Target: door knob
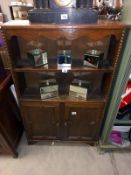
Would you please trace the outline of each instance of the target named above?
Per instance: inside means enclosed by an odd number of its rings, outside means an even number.
[[[76,116],[77,114],[77,112],[71,112],[71,115]]]
[[[56,122],[56,126],[59,127],[60,125],[60,123],[58,122]]]
[[[64,122],[64,126],[67,127],[67,122]]]
[[[90,125],[95,125],[95,121],[91,121],[93,122],[90,122]]]

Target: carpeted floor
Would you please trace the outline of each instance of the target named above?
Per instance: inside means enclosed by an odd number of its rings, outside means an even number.
[[[19,155],[19,159],[14,159],[9,156],[0,156],[0,175],[131,175],[131,152],[112,153],[98,154],[98,153],[95,147],[90,147],[86,145],[76,144],[57,143],[51,144],[38,144],[31,146],[27,145],[25,136],[23,136],[20,145],[18,149]]]

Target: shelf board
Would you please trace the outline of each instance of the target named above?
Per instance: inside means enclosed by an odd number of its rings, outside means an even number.
[[[45,103],[50,102],[55,102],[59,103],[64,102],[68,103],[72,102],[87,103],[101,103],[99,104],[105,103],[105,100],[104,99],[99,101],[100,100],[92,100],[94,99],[90,100],[92,99],[88,100],[81,100],[71,97],[73,98],[69,97],[68,98],[66,97],[61,98],[63,97],[56,97],[48,99],[43,100],[39,99],[35,99],[34,97],[34,99],[30,98],[26,98],[22,97],[21,96],[20,101],[25,102],[47,102]]]
[[[72,97],[67,95],[63,95],[56,97],[55,97],[48,99],[42,100],[38,94],[37,96],[35,95],[31,96],[30,94],[30,96],[24,95],[20,98],[20,100],[25,101],[40,101],[38,102],[47,101],[45,102],[50,101],[65,102],[83,102],[81,103],[85,102],[86,104],[86,102],[97,103],[95,102],[100,103],[105,103],[106,100],[101,98],[102,99],[91,99],[91,98],[86,100],[82,100],[78,98]]]
[[[21,98],[27,100],[25,99],[29,100],[33,100],[44,101],[57,101],[61,102],[68,101],[88,102],[104,102],[107,100],[101,95],[94,94],[92,95],[93,94],[88,94],[88,96],[86,100],[81,100],[83,99],[73,97],[66,94],[64,95],[59,95],[59,96],[48,99],[42,100],[41,98],[39,89],[35,88],[26,88]]]
[[[38,67],[33,67],[26,65],[22,67],[18,67],[14,68],[14,71],[17,72],[36,72],[51,71],[61,71],[63,69],[69,71],[81,71],[86,72],[84,71],[91,72],[113,72],[114,68],[110,66],[111,67],[106,68],[108,67],[98,68],[100,69],[96,68],[93,68],[86,66],[83,65],[83,60],[79,58],[77,58],[73,59],[71,67],[67,67],[59,68],[57,64],[57,59],[55,58],[48,58],[48,64]],[[27,59],[29,58],[25,59],[25,65],[27,60],[27,65],[28,63]],[[22,61],[21,59],[20,63]],[[19,62],[18,64],[20,64]]]
[[[14,71],[17,72],[37,72],[52,71],[50,72],[55,71],[62,71],[62,69],[58,69],[58,68],[54,66],[54,67],[45,68],[44,66],[40,67],[35,67],[37,68],[31,67],[18,68],[14,68]],[[112,67],[108,68],[102,68],[98,69],[86,67],[84,66],[80,66],[82,67],[71,67],[71,69],[64,68],[64,70],[70,71],[74,71],[89,72],[108,72],[106,73],[111,72],[113,71],[113,68]]]
[[[110,143],[106,144],[102,144],[100,141],[99,144],[100,149],[105,149],[105,151],[109,149],[112,149],[110,150],[115,149],[122,149],[126,150],[127,149],[131,149],[131,145],[127,147],[122,147],[115,145],[114,145]]]
[[[124,125],[122,126],[127,125],[131,125],[131,120],[120,120],[116,119],[115,121],[115,125]]]

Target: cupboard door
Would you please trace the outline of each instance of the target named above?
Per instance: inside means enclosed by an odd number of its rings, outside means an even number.
[[[87,104],[65,104],[65,121],[64,125],[66,129],[67,133],[67,139],[72,140],[81,140],[96,141],[98,138],[100,127],[100,122],[102,118],[102,114],[103,106],[105,106],[101,103],[89,104],[85,103]]]
[[[47,103],[43,102],[38,103],[34,102],[29,102],[31,103],[24,104],[23,109],[23,114],[25,122],[25,126],[27,131],[27,134],[29,138],[29,140],[41,140],[48,139],[48,140],[52,139],[56,139],[58,138],[59,128],[59,104],[55,104],[46,102]]]

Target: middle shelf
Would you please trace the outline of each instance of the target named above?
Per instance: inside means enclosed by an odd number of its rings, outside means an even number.
[[[24,99],[39,100],[53,100],[64,101],[62,100],[70,101],[74,100],[75,101],[91,101],[104,102],[108,96],[109,88],[110,88],[108,83],[111,79],[112,77],[112,73],[108,72],[100,71],[99,73],[96,71],[70,71],[66,72],[58,71],[45,71],[47,72],[39,71],[29,71],[25,72],[14,72],[15,77],[17,80],[17,84],[19,91],[20,97]]]
[[[113,67],[105,68],[98,69],[81,66],[82,67],[78,66],[80,67],[73,67],[69,68],[67,67],[59,68],[56,66],[51,66],[53,67],[46,65],[44,66],[42,66],[37,68],[31,67],[15,68],[14,69],[15,72],[43,72],[54,71],[58,71],[58,72],[66,70],[68,72],[74,71],[89,72],[113,72]]]
[[[114,68],[111,66],[98,68],[95,68],[83,65],[83,60],[79,59],[74,59],[71,65],[69,66],[59,66],[57,63],[57,59],[49,59],[47,64],[41,66],[35,67],[27,65],[26,64],[22,67],[23,66],[18,66],[14,68],[14,71],[17,72],[36,72],[53,71],[61,71],[65,70],[69,71],[73,71],[90,72],[113,72]]]

